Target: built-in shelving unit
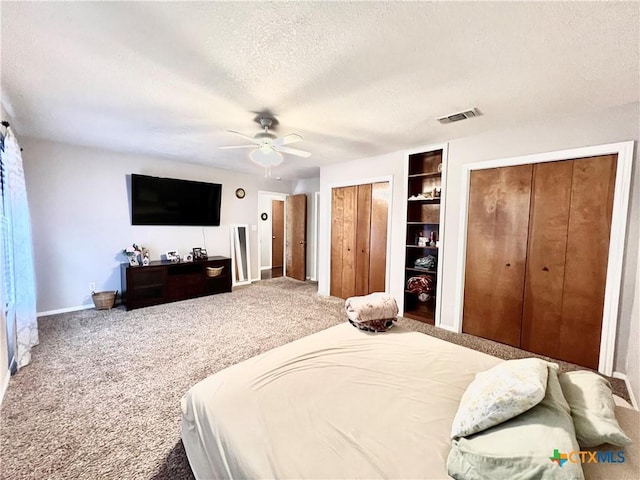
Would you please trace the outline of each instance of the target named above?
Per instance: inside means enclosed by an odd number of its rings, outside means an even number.
[[[443,176],[445,156],[444,148],[408,154],[408,164],[407,185],[405,257],[404,282],[404,316],[435,325],[438,302],[438,286],[442,224]]]

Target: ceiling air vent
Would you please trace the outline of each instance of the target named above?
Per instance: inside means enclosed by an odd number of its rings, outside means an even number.
[[[446,124],[459,121],[470,118],[482,115],[482,113],[476,108],[468,110],[451,114],[441,117],[437,118],[438,121],[443,124]]]

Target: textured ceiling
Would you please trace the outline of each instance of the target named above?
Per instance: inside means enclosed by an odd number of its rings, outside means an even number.
[[[53,3],[1,1],[1,98],[20,135],[151,155],[259,174],[261,170],[248,160],[248,150],[218,150],[219,146],[243,143],[227,129],[252,135],[259,130],[255,112],[270,110],[280,120],[276,134],[299,133],[305,140],[293,146],[313,153],[309,159],[288,156],[272,175],[287,178],[317,177],[320,165],[400,150],[548,117],[596,110],[639,100],[639,2],[566,3],[326,2],[273,3],[189,2],[152,3],[142,2]],[[451,125],[440,125],[434,118],[475,106],[485,115]]]

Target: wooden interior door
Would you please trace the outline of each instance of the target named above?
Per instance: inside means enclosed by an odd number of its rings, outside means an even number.
[[[296,279],[306,281],[306,240],[307,210],[306,202],[307,198],[305,194],[300,194],[296,195],[289,195],[286,200],[286,276]]]
[[[272,268],[282,268],[283,264],[284,248],[284,201],[280,200],[272,200],[271,218],[272,222],[272,240],[271,244],[272,262]]]
[[[390,182],[379,182],[372,185],[371,198],[371,220],[369,250],[369,287],[367,293],[380,292],[384,292],[386,287],[387,234],[389,205],[390,197]]]
[[[534,164],[533,175],[529,232],[522,326],[521,347],[526,350],[556,358],[561,358],[567,339],[574,334],[567,330],[568,324],[562,320],[563,287],[565,276],[565,264],[572,184],[573,168],[573,160]]]
[[[520,346],[525,269],[532,173],[532,165],[517,166],[473,171],[470,178],[466,264],[463,316],[463,332],[515,346]]]
[[[562,344],[562,356],[556,357],[594,369],[598,369],[609,246],[617,161],[617,154],[574,160],[573,176],[567,242],[562,310],[563,335]]]

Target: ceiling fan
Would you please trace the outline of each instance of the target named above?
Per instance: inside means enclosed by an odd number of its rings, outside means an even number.
[[[271,167],[281,164],[283,160],[281,153],[289,154],[306,158],[312,153],[285,146],[303,140],[302,136],[294,133],[279,137],[269,131],[269,128],[276,123],[275,119],[261,115],[258,120],[264,130],[251,137],[236,131],[229,130],[230,133],[234,133],[251,142],[250,144],[227,146],[219,147],[222,149],[251,148],[255,149],[250,154],[250,159],[255,163],[265,168],[265,176],[269,176]]]

